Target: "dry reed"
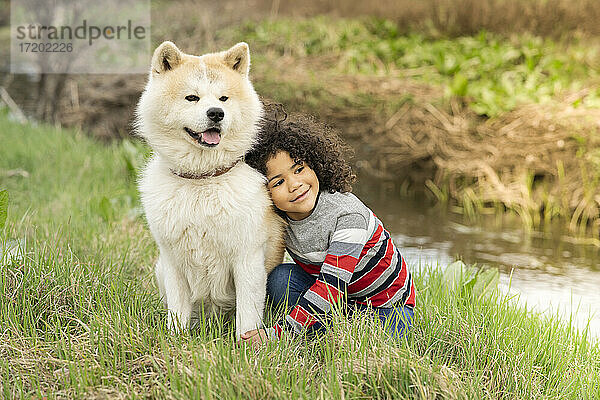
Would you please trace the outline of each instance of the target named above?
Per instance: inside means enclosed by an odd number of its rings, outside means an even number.
[[[545,105],[534,104],[522,106],[495,119],[479,118],[455,100],[448,111],[430,103],[420,104],[405,104],[380,127],[374,145],[387,164],[383,167],[390,174],[412,175],[407,170],[419,171],[418,166],[428,165],[428,171],[437,171],[429,181],[426,175],[413,175],[413,183],[427,186],[443,201],[455,199],[466,214],[480,214],[484,208],[502,207],[517,212],[528,227],[537,226],[555,217],[568,218],[570,230],[584,233],[591,224],[596,232],[600,226],[600,196],[597,192],[600,163],[592,149],[600,146],[600,110],[573,107],[574,102],[588,94],[585,90],[566,97],[559,102]],[[382,169],[382,165],[368,165],[373,170]]]

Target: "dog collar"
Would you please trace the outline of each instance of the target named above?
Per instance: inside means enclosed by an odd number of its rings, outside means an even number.
[[[178,172],[172,169],[170,170],[173,174],[182,178],[189,179],[202,179],[221,176],[229,171],[239,163],[243,159],[237,159],[234,163],[229,166],[216,169],[210,172],[199,174],[184,172]]]

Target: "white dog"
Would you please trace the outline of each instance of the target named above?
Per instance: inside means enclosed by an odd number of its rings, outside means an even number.
[[[283,254],[283,221],[275,214],[262,175],[244,163],[243,156],[251,147],[258,130],[258,124],[263,112],[261,103],[248,78],[250,59],[247,43],[239,43],[226,51],[198,56],[183,54],[172,42],[164,42],[154,52],[148,82],[139,102],[136,115],[136,128],[153,150],[153,156],[140,177],[139,188],[148,224],[160,251],[155,270],[159,289],[168,309],[169,326],[187,328],[201,306],[207,312],[236,310],[236,336],[261,326],[265,300],[267,274],[281,262]]]

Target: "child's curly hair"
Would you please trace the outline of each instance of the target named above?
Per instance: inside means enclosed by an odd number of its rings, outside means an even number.
[[[351,150],[332,129],[310,117],[298,117],[293,121],[286,121],[287,115],[281,120],[265,118],[261,123],[259,136],[251,151],[246,154],[245,162],[266,176],[266,163],[280,151],[285,151],[289,153],[291,159],[298,161],[304,161],[315,173],[319,181],[320,190],[332,192],[350,192],[355,178],[350,166],[344,157],[345,153],[351,154]]]

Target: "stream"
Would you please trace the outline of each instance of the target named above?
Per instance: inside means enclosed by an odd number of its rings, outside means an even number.
[[[443,268],[457,259],[469,264],[499,268],[500,276],[499,289],[512,295],[515,300],[529,309],[550,316],[558,315],[568,324],[571,317],[574,326],[582,330],[589,324],[590,334],[600,338],[600,248],[592,245],[579,244],[562,226],[555,226],[543,232],[527,232],[516,217],[485,217],[475,222],[467,222],[461,215],[450,213],[426,199],[408,199],[400,196],[392,186],[371,178],[359,178],[353,192],[370,207],[384,223],[412,270],[419,270],[419,265],[431,265]]]

